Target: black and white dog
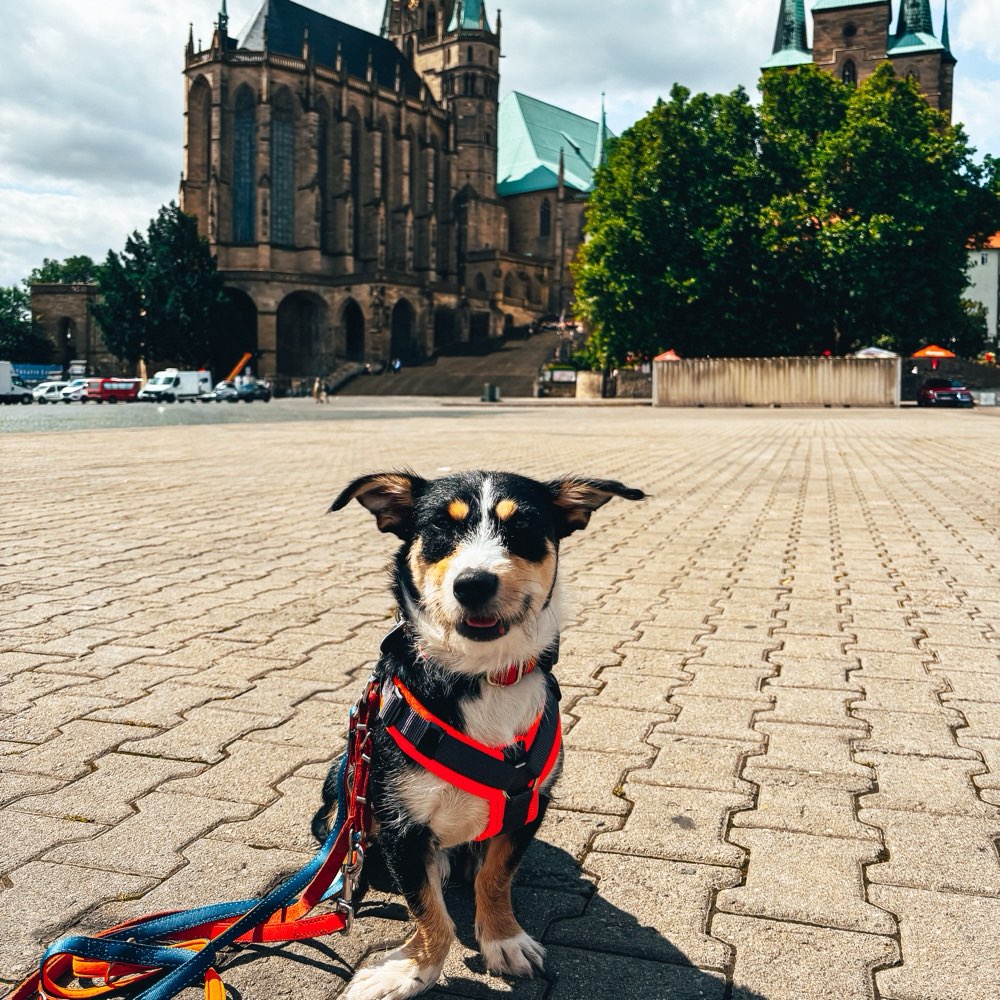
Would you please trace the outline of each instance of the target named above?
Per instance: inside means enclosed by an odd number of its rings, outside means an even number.
[[[475,860],[475,933],[489,971],[529,977],[542,966],[545,950],[520,927],[511,910],[511,878],[542,819],[561,761],[557,682],[550,671],[557,657],[560,625],[559,544],[562,539],[587,525],[592,512],[615,497],[642,500],[646,494],[613,481],[571,477],[544,483],[512,473],[470,471],[428,481],[408,472],[375,473],[355,480],[337,497],[330,510],[340,510],[355,498],[374,515],[378,528],[403,540],[394,561],[393,586],[400,622],[383,643],[374,678],[382,685],[382,705],[373,735],[373,756],[369,796],[375,821],[364,876],[383,865],[392,887],[404,896],[417,928],[408,942],[356,975],[344,995],[347,1000],[399,1000],[417,995],[437,983],[454,937],[454,926],[445,908],[442,888],[456,851],[470,852]],[[335,811],[338,777],[333,767],[312,829],[322,840]]]

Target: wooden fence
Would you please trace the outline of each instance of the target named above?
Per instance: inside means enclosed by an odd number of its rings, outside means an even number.
[[[709,358],[654,362],[653,383],[653,406],[762,406],[888,407],[900,405],[900,358],[870,359],[814,357],[778,357],[774,358]]]

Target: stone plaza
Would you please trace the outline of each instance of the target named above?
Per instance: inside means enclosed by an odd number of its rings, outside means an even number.
[[[1000,410],[671,410],[609,405],[387,403],[363,412],[336,398],[317,415],[308,400],[285,400],[254,410],[252,422],[78,429],[0,433],[4,488],[0,554],[0,994],[29,973],[50,941],[75,929],[96,930],[136,915],[255,895],[314,854],[309,825],[330,760],[342,750],[346,719],[394,616],[385,571],[394,546],[358,505],[327,514],[331,499],[357,474],[406,466],[427,477],[467,467],[510,469],[546,479],[566,472],[618,479],[651,495],[643,504],[610,503],[563,546],[562,571],[574,597],[558,668],[567,759],[556,798],[515,882],[515,912],[548,951],[545,977],[516,982],[486,975],[474,942],[469,889],[447,890],[459,938],[434,997],[578,1000],[607,991],[636,1000],[987,1000],[1000,998]],[[336,998],[357,965],[407,937],[406,913],[396,897],[371,895],[349,936],[234,951],[222,976],[244,1000]]]

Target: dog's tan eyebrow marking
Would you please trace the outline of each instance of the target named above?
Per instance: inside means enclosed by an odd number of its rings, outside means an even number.
[[[447,509],[450,517],[457,521],[463,521],[468,517],[470,510],[468,503],[460,499],[456,499],[452,500]]]
[[[517,503],[509,498],[506,498],[499,501],[495,508],[496,517],[501,521],[507,521],[517,512],[518,508]]]

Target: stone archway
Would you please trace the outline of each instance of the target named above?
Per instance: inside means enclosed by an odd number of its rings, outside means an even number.
[[[400,299],[393,308],[391,315],[390,352],[390,359],[399,359],[407,363],[423,361],[423,352],[419,350],[414,337],[415,316],[413,308],[406,299]]]
[[[281,375],[291,377],[311,377],[328,374],[335,366],[335,353],[330,336],[327,307],[320,297],[312,293],[300,291],[289,294],[278,307],[276,319],[276,371]]]
[[[344,307],[342,318],[345,335],[345,357],[351,361],[361,362],[365,360],[365,322],[363,313],[359,305],[353,299],[349,299]]]
[[[226,301],[221,310],[212,344],[210,361],[211,369],[216,379],[224,378],[246,352],[255,356],[250,363],[255,372],[260,368],[256,357],[258,350],[258,317],[256,304],[248,294],[236,288],[227,288],[224,293]]]

